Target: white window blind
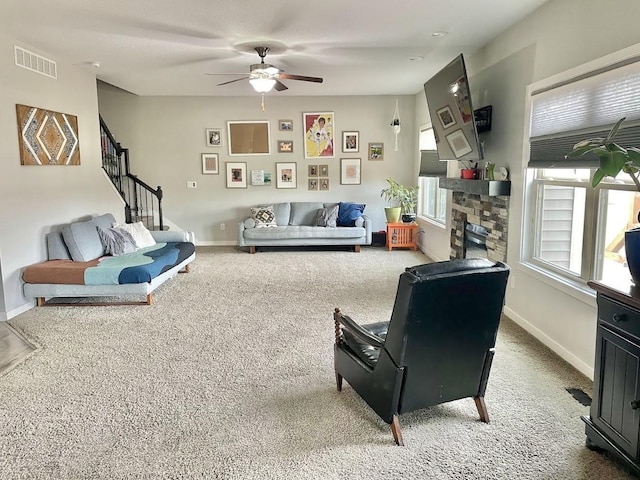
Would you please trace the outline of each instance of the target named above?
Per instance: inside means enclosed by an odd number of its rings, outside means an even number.
[[[640,146],[640,57],[626,61],[543,90],[532,93],[531,103],[529,168],[594,168],[598,166],[598,157],[592,154],[577,158],[568,159],[564,158],[572,149],[575,143],[589,137],[604,136],[621,117],[627,118],[615,141],[623,146]]]

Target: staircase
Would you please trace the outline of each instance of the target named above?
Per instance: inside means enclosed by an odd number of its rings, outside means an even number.
[[[125,218],[127,223],[132,223],[140,221],[150,230],[165,230],[162,212],[162,204],[163,192],[160,186],[155,189],[139,179],[134,175],[130,173],[129,162],[129,150],[121,146],[114,138],[100,115],[101,150],[102,154],[102,167],[121,196],[125,203]]]

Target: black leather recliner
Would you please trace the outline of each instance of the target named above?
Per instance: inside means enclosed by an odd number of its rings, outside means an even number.
[[[401,274],[390,321],[361,326],[336,308],[334,313],[335,333],[334,359],[337,388],[341,391],[343,377],[381,418],[390,425],[396,443],[403,446],[403,441],[398,416],[407,412],[467,397],[474,397],[481,421],[488,422],[489,418],[484,399],[505,293],[509,270],[507,264],[481,259],[461,259],[409,267]]]

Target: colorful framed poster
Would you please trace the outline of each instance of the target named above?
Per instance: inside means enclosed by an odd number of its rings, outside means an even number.
[[[321,157],[332,158],[335,156],[334,151],[334,132],[335,124],[333,112],[315,112],[313,113],[303,113],[304,139],[304,154],[305,158],[317,158]]]

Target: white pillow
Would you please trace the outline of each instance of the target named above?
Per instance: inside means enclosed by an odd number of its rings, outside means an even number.
[[[137,223],[125,224],[114,224],[113,227],[120,228],[130,233],[134,239],[137,247],[140,248],[148,247],[156,245],[156,241],[155,240],[149,231],[142,222],[135,222]]]

